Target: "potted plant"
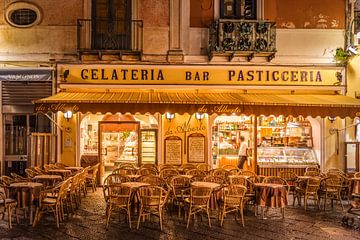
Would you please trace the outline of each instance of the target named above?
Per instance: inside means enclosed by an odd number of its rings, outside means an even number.
[[[335,52],[334,59],[335,60],[337,65],[340,66],[346,66],[351,56],[348,52],[343,49],[344,48],[338,47],[340,48],[337,48]]]

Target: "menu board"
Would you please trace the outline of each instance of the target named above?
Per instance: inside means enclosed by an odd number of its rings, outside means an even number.
[[[204,163],[205,161],[205,136],[201,134],[190,134],[192,135],[188,136],[188,162],[191,163]]]
[[[182,142],[181,138],[177,137],[169,137],[165,139],[165,164],[181,165],[182,163]]]

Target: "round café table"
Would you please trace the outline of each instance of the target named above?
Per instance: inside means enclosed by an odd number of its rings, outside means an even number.
[[[288,203],[288,191],[286,186],[281,184],[273,183],[254,183],[255,197],[256,201],[256,205],[261,207],[261,216],[264,220],[264,208],[280,208],[281,210],[282,216],[284,219],[285,207]]]
[[[44,184],[44,187],[51,186],[53,186],[56,182],[61,181],[62,181],[62,176],[60,175],[55,175],[41,174],[43,175],[38,175],[33,178],[33,179],[35,182],[39,182]]]
[[[30,182],[19,182],[17,183],[13,183],[9,185],[9,188],[16,193],[17,197],[18,204],[23,208],[24,208],[28,205],[30,212],[30,217],[29,224],[32,225],[33,219],[33,202],[35,198],[35,197],[39,197],[40,192],[43,185],[42,183]],[[28,203],[26,203],[26,197],[28,197]]]

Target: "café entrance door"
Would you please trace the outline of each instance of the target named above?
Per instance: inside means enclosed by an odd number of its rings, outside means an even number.
[[[348,172],[352,172],[354,171],[359,172],[360,168],[360,142],[345,142],[345,170]]]

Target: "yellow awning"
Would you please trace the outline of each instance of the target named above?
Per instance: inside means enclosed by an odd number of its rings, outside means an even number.
[[[353,98],[340,95],[318,94],[314,95],[310,94],[275,94],[247,93],[237,90],[234,91],[222,90],[154,90],[124,89],[126,90],[113,90],[109,91],[101,90],[68,90],[46,98],[35,101],[35,112],[54,112],[71,110],[75,112],[107,113],[108,112],[114,113],[119,112],[124,113],[128,112],[133,113],[156,113],[174,112],[182,114],[186,112],[189,113],[202,112],[210,114],[214,113],[221,114],[238,114],[291,115],[296,116],[300,115],[307,116],[325,116],[354,117],[360,115],[360,100]]]

